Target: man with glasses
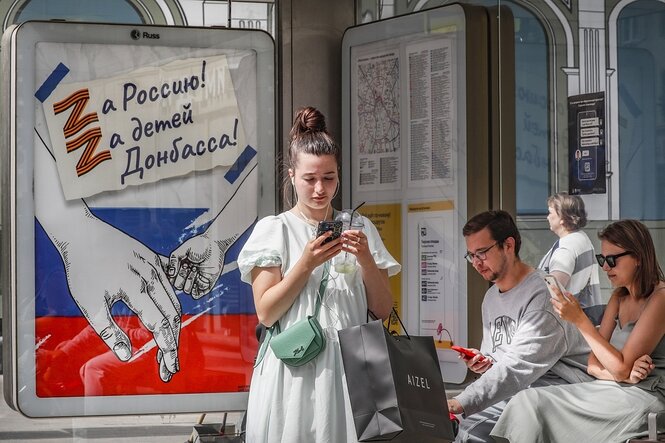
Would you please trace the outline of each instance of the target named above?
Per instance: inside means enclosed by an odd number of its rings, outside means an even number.
[[[483,278],[493,284],[486,293],[482,305],[483,336],[480,350],[475,357],[465,359],[467,367],[481,376],[461,393],[448,401],[450,412],[463,415],[457,442],[493,442],[490,432],[511,396],[530,386],[539,386],[592,380],[585,371],[589,348],[576,328],[559,318],[554,312],[542,272],[521,261],[519,255],[521,236],[510,214],[504,211],[486,211],[471,218],[462,229],[467,248],[466,259]]]

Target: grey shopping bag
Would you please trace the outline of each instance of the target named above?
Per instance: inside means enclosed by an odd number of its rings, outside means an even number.
[[[358,441],[433,442],[446,442],[455,440],[448,412],[445,390],[432,337],[392,335],[379,319],[368,323],[339,331],[339,338],[346,378]]]

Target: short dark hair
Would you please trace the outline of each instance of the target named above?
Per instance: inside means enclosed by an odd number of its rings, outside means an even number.
[[[637,259],[640,265],[636,270],[634,280],[636,292],[635,296],[639,298],[646,298],[652,293],[655,286],[661,281],[665,280],[665,278],[658,262],[654,244],[648,228],[641,221],[627,219],[614,222],[607,226],[598,233],[599,240],[603,240],[628,251]],[[619,295],[627,295],[628,293],[625,288],[617,288]]]
[[[510,237],[514,238],[515,242],[515,255],[518,259],[521,245],[521,236],[512,216],[507,212],[503,210],[490,210],[478,214],[472,217],[463,227],[463,235],[466,237],[482,230],[488,228],[494,240],[502,247],[506,239]]]
[[[576,231],[587,225],[587,216],[583,199],[576,195],[570,195],[564,192],[561,192],[550,196],[547,201],[548,206],[552,206],[561,218],[564,228],[570,232]]]

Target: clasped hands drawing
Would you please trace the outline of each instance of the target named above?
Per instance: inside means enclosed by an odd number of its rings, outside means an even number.
[[[129,235],[95,216],[83,200],[66,202],[58,186],[42,186],[37,196],[49,201],[49,210],[39,209],[47,206],[36,201],[36,215],[62,258],[71,295],[92,328],[119,360],[125,362],[132,358],[132,344],[126,332],[118,326],[111,313],[112,304],[122,300],[136,315],[153,336],[157,349],[157,362],[161,381],[168,382],[179,369],[178,348],[182,310],[175,291],[179,290],[197,299],[210,293],[222,272],[226,251],[254,220],[256,215],[246,214],[247,195],[252,195],[254,176],[239,186],[250,189],[237,189],[204,232],[186,240],[166,257],[160,255]],[[47,149],[39,149],[42,160],[40,167],[41,183],[58,183],[55,163]],[[247,176],[257,173],[253,169]]]
[[[216,234],[222,234],[212,226],[203,233],[190,238],[183,243],[166,258],[154,252],[137,240],[97,218],[88,209],[86,226],[70,239],[54,243],[63,260],[71,295],[94,330],[120,361],[128,361],[132,355],[132,345],[128,336],[117,324],[111,314],[112,305],[118,301],[124,302],[140,319],[143,324],[153,335],[158,348],[157,357],[160,378],[167,383],[179,369],[178,344],[182,311],[175,290],[179,290],[197,299],[207,295],[213,288],[223,269],[225,253],[238,234],[220,240],[211,237]],[[91,251],[88,245],[95,243],[99,244],[100,240],[113,246],[102,251]]]

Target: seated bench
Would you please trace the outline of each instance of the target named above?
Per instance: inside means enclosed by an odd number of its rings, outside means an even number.
[[[659,423],[661,428],[665,428],[665,411],[661,411],[657,413],[654,412],[647,414],[648,436],[643,438],[629,440],[629,443],[650,443],[665,442],[665,433],[658,433]]]

